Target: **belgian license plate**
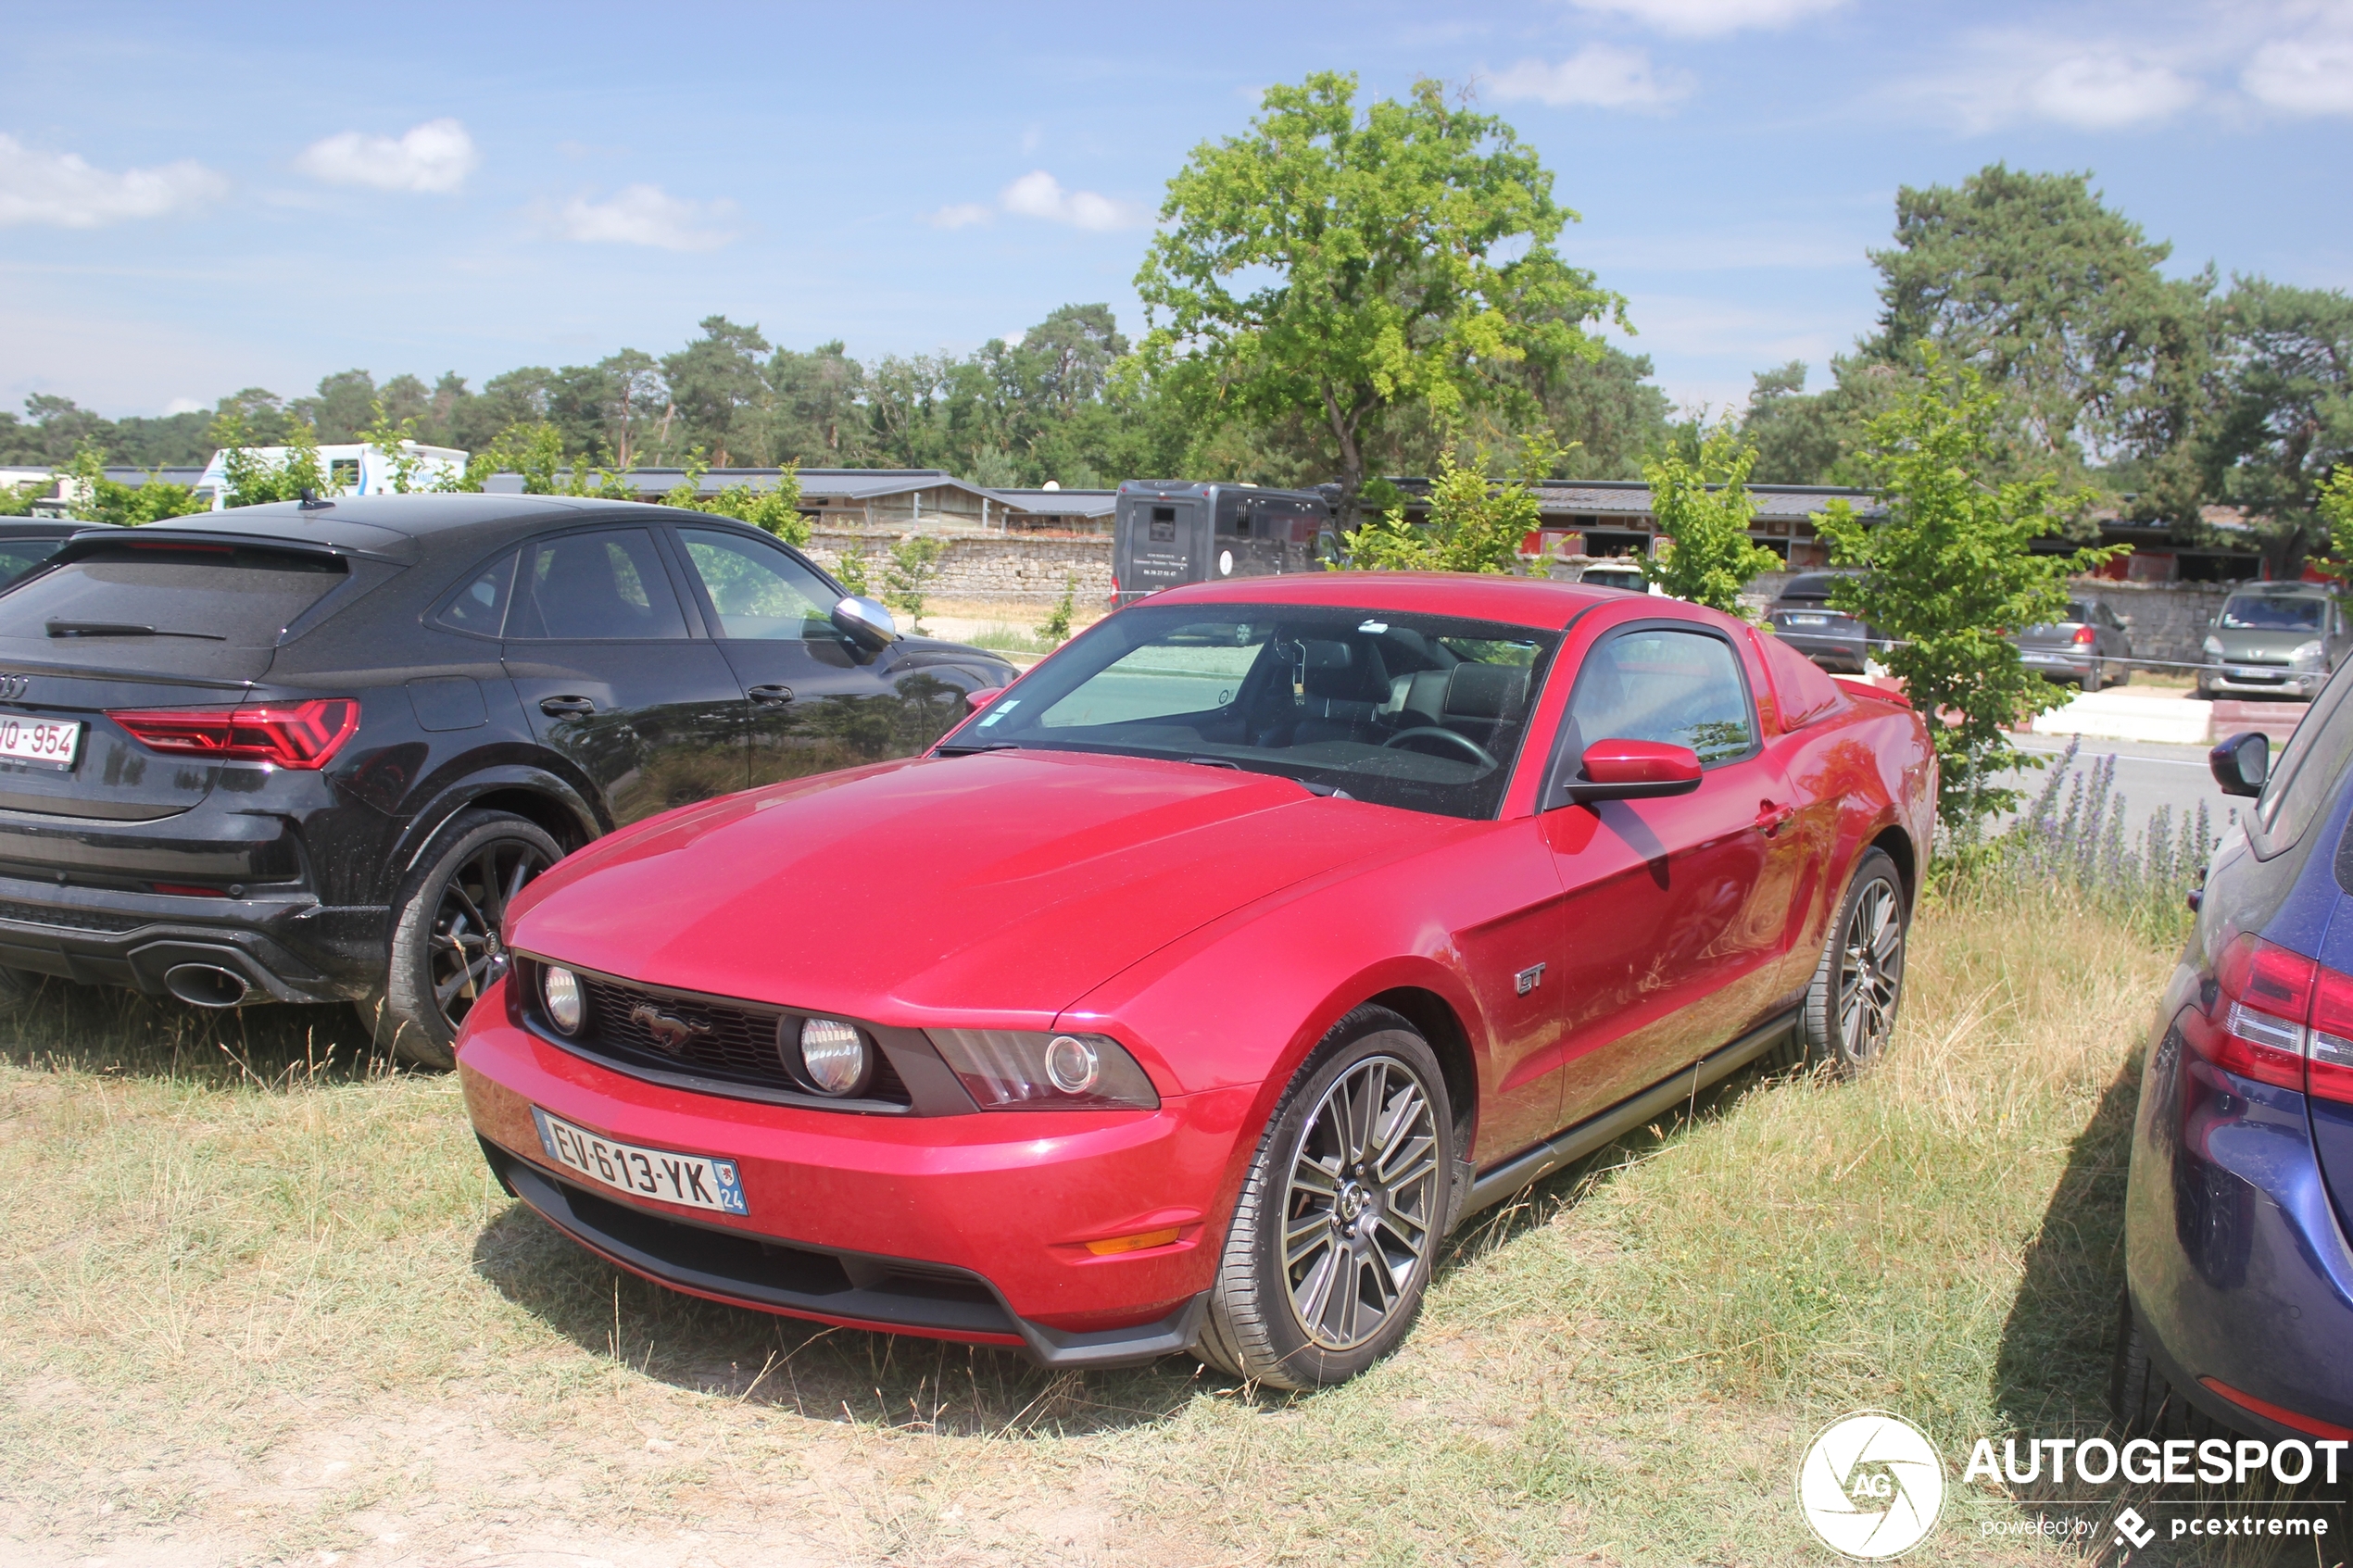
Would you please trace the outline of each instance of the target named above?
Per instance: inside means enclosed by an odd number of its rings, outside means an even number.
[[[595,1135],[535,1107],[533,1112],[545,1151],[556,1162],[613,1190],[685,1206],[747,1217],[749,1213],[736,1167],[733,1161],[625,1144]]]
[[[1791,614],[1786,617],[1787,623],[1797,626],[1818,627],[1828,625],[1828,617],[1819,615]]]
[[[82,727],[82,722],[43,721],[0,714],[0,757],[70,768],[76,758]]]

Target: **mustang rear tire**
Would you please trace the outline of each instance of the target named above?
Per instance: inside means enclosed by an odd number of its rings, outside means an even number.
[[[1816,975],[1806,993],[1800,1027],[1806,1056],[1845,1077],[1858,1073],[1872,1064],[1889,1043],[1900,1001],[1908,912],[1895,863],[1885,851],[1874,847],[1864,851],[1832,922]]]
[[[381,998],[356,1004],[378,1043],[416,1066],[443,1070],[453,1067],[458,1028],[473,999],[504,963],[497,939],[507,904],[525,884],[560,859],[564,850],[545,830],[521,815],[472,809],[454,817],[410,875],[394,909],[394,928],[385,988]]]
[[[1198,1355],[1214,1369],[1275,1386],[1300,1390],[1345,1381],[1392,1349],[1410,1327],[1426,1290],[1437,1245],[1444,1233],[1454,1159],[1453,1114],[1439,1063],[1427,1042],[1404,1018],[1386,1009],[1365,1006],[1344,1017],[1310,1055],[1288,1086],[1257,1148],[1228,1231]]]

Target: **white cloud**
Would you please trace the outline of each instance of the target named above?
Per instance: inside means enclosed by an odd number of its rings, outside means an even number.
[[[2204,96],[2204,85],[2167,57],[2106,44],[2094,44],[2022,33],[1985,33],[1970,41],[1959,68],[1943,76],[1894,82],[1880,94],[1883,101],[1951,118],[1967,132],[1982,132],[2024,120],[2045,120],[2093,131],[2112,131],[2158,123],[2179,113]]]
[[[950,230],[992,221],[995,210],[980,203],[958,203],[945,207],[927,216],[926,221],[936,227]]]
[[[1664,32],[1685,36],[1714,36],[1749,28],[1777,29],[1807,17],[1838,8],[1847,0],[1572,0],[1580,9],[1621,16]]]
[[[1103,231],[1148,226],[1152,220],[1148,208],[1091,192],[1065,190],[1050,172],[1038,169],[1009,183],[1000,194],[1000,205],[1005,212],[1065,223],[1086,230]]]
[[[43,153],[24,146],[12,137],[0,133],[0,225],[29,223],[84,229],[129,220],[158,217],[202,207],[225,195],[229,183],[223,176],[190,159],[154,168],[127,169],[118,173],[94,168],[77,155]]]
[[[2199,97],[2200,85],[2166,67],[2111,54],[2084,54],[2061,60],[2025,83],[2024,103],[2037,117],[2094,130],[2118,129],[2169,118]]]
[[[736,210],[731,202],[701,203],[670,196],[655,185],[640,183],[627,186],[606,202],[593,202],[585,197],[572,197],[555,215],[555,229],[561,237],[577,242],[637,245],[679,251],[702,251],[724,245],[736,237],[731,230],[711,226],[714,220],[723,220]]]
[[[2259,47],[2242,72],[2241,85],[2251,96],[2273,107],[2302,114],[2353,114],[2353,37],[2278,40]]]
[[[166,405],[162,413],[167,417],[188,413],[205,411],[213,406],[199,399],[182,396],[171,398]]]
[[[1694,80],[1682,71],[1656,72],[1646,52],[1594,42],[1556,65],[1534,59],[1524,60],[1491,77],[1495,94],[1504,100],[1535,99],[1555,107],[1588,105],[1605,107],[1657,107],[1689,95]]]
[[[421,123],[396,138],[348,131],[322,139],[308,147],[295,159],[296,168],[324,182],[395,191],[438,193],[456,191],[480,162],[479,152],[461,121],[446,118]]]

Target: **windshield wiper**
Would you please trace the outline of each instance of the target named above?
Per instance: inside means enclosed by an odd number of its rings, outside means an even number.
[[[1009,741],[996,740],[992,741],[946,744],[936,747],[936,754],[942,756],[956,756],[1021,748],[1021,744]]]
[[[45,623],[46,635],[52,638],[159,636],[220,641],[228,640],[222,635],[182,631],[161,630],[150,625],[95,621],[52,621]]]

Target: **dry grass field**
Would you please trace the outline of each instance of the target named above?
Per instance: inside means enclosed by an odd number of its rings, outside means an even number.
[[[1918,925],[1904,1025],[1893,1057],[1864,1083],[1751,1073],[1459,1235],[1405,1349],[1350,1386],[1301,1398],[1239,1387],[1177,1358],[1129,1374],[1050,1376],[1003,1354],[812,1326],[674,1298],[584,1257],[503,1195],[483,1171],[452,1082],[368,1061],[340,1011],[280,1009],[214,1017],[52,985],[11,1020],[0,1047],[0,1181],[15,1198],[0,1266],[0,1559],[11,1563],[678,1564],[901,1563],[1815,1563],[1826,1561],[1790,1500],[1798,1452],[1825,1420],[1864,1404],[1910,1415],[1957,1461],[1975,1436],[2097,1428],[2116,1294],[2120,1185],[2140,1042],[2171,955],[2094,916],[2000,905],[1928,909]],[[1986,1533],[2032,1511],[1957,1486],[1917,1563],[2061,1561],[2064,1549]]]

